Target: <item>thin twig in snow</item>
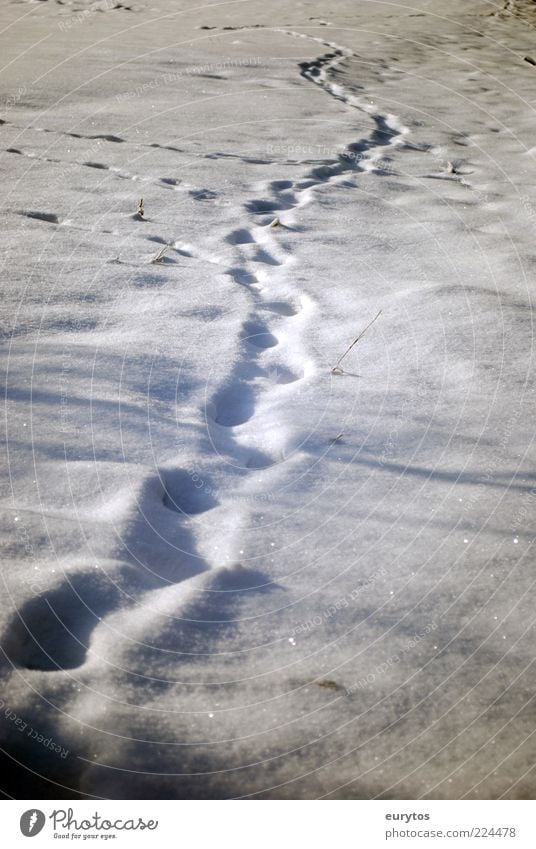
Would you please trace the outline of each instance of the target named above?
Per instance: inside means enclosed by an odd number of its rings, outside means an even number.
[[[160,250],[156,256],[151,261],[153,264],[162,262],[164,258],[164,256],[170,245],[166,244],[165,244]]]
[[[350,351],[365,334],[372,325],[379,317],[382,311],[380,310],[377,314],[369,323],[359,334],[341,356],[335,365],[330,371],[334,374],[343,374],[344,372],[340,364]]]

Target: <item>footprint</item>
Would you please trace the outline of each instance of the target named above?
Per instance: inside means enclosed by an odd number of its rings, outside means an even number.
[[[225,273],[229,275],[237,284],[249,287],[254,286],[258,283],[258,281],[255,275],[241,268],[236,267],[228,269]]]
[[[39,211],[25,210],[19,210],[17,214],[24,216],[28,218],[40,220],[50,223],[59,224],[59,219],[57,215],[52,213],[48,213]]]
[[[280,266],[281,262],[276,259],[268,252],[260,247],[252,258],[252,262],[253,261],[266,264],[274,266]]]
[[[217,424],[227,427],[234,427],[245,423],[252,418],[255,408],[255,397],[251,385],[244,381],[235,383],[216,394],[213,399],[212,404],[207,406],[207,412]]]
[[[246,229],[239,229],[234,231],[226,237],[225,241],[230,244],[236,245],[254,243],[254,239],[250,232]]]
[[[277,180],[270,183],[270,188],[274,191],[278,191],[285,190],[289,189],[293,187],[293,183],[289,180]]]
[[[163,505],[169,509],[187,516],[200,514],[217,506],[218,502],[213,493],[213,489],[205,478],[194,470],[190,471],[178,469],[162,473],[162,481],[164,488]]]
[[[338,164],[334,164],[330,165],[322,165],[312,169],[311,174],[313,177],[320,181],[327,181],[332,177],[337,175],[341,173],[341,166]]]
[[[279,198],[270,200],[264,199],[255,199],[248,202],[245,205],[246,210],[252,213],[265,213],[269,212],[273,213],[292,208],[294,204],[290,200]]]
[[[292,303],[286,302],[280,301],[282,302],[270,302],[265,304],[264,308],[272,312],[282,316],[289,317],[297,315],[299,311]]]
[[[93,140],[98,140],[100,139],[116,143],[124,143],[125,140],[123,138],[116,136],[112,134],[108,134],[86,135],[74,133],[68,133],[67,135],[75,138]]]
[[[254,321],[246,321],[243,326],[242,338],[250,344],[258,348],[264,349],[274,347],[278,344],[278,339],[268,331],[263,323]]]
[[[195,200],[208,200],[217,198],[217,193],[211,190],[207,189],[201,189],[197,190],[190,190],[189,195]]]
[[[270,382],[284,385],[285,384],[289,384],[297,381],[303,378],[303,374],[299,375],[294,372],[289,368],[285,366],[274,366],[268,373],[268,378]]]
[[[179,185],[181,182],[181,180],[176,178],[170,178],[162,177],[159,181],[166,185],[175,186]]]
[[[91,573],[75,575],[70,579],[66,578],[60,586],[27,601],[15,615],[9,627],[3,644],[6,654],[17,666],[32,670],[55,671],[80,667],[85,662],[91,634],[104,615],[119,605],[121,595],[117,586],[103,573],[96,571]]]
[[[254,470],[259,470],[266,469],[272,466],[277,462],[260,450],[255,450],[249,457],[246,463],[246,468]]]
[[[91,161],[87,161],[83,163],[84,166],[103,170],[109,170],[109,166],[103,163],[95,162]]]
[[[175,251],[182,256],[190,258],[194,258],[194,255],[192,251],[185,247],[182,248],[175,245],[174,248]]]

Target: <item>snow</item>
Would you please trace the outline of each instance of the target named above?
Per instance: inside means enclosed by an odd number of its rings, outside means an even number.
[[[2,37],[2,134],[6,473],[2,491],[3,576],[1,613],[3,793],[19,798],[525,798],[533,795],[533,579],[530,554],[535,494],[532,359],[532,281],[536,195],[533,188],[535,74],[531,4],[500,6],[484,2],[332,3],[234,2],[191,8],[183,2],[6,4]],[[381,315],[333,374],[338,358],[381,309]],[[30,728],[62,749],[37,743]]]

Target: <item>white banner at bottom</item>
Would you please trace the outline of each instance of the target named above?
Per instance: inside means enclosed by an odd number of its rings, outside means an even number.
[[[191,845],[221,849],[280,849],[297,846],[316,849],[340,845],[348,849],[384,847],[407,847],[413,849],[436,847],[451,849],[502,847],[509,849],[532,849],[536,844],[534,829],[536,802],[530,801],[257,801],[76,801],[3,801],[2,806],[2,844],[7,847],[29,846],[28,841],[35,838],[34,848],[64,845],[68,842],[96,846],[109,845],[123,849],[133,846],[151,847]]]

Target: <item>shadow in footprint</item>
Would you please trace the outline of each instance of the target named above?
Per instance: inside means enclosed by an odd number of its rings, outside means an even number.
[[[149,666],[153,669],[157,668],[163,652],[168,665],[170,655],[177,657],[183,663],[198,655],[212,655],[223,633],[234,627],[249,593],[266,594],[282,588],[263,572],[237,564],[230,568],[220,568],[210,573],[186,606],[182,602],[174,615],[166,614],[159,628],[154,630],[149,644],[147,637],[143,645],[136,644],[136,657],[123,664],[132,670],[133,663],[142,664],[141,671]]]
[[[281,265],[280,261],[278,260],[265,250],[260,247],[252,258],[253,261],[270,265],[275,266]]]
[[[247,343],[259,348],[264,349],[274,347],[278,344],[278,339],[268,331],[263,323],[254,321],[246,321],[243,326],[242,337]]]
[[[104,573],[95,572],[67,578],[60,586],[27,601],[15,615],[8,629],[7,636],[3,643],[3,649],[10,660],[18,666],[31,670],[54,671],[80,667],[85,661],[91,634],[104,615],[119,605],[121,593],[117,587]]]
[[[257,283],[257,279],[254,274],[251,273],[240,268],[229,268],[226,272],[235,282],[241,285],[249,287]]]
[[[252,417],[255,407],[255,397],[253,389],[247,382],[236,382],[222,390],[213,397],[212,405],[207,406],[207,412],[211,413],[214,420],[217,424],[227,427],[232,427],[243,424]]]
[[[268,374],[268,377],[271,382],[284,385],[293,383],[303,378],[303,373],[300,375],[296,373],[289,368],[288,367],[279,365],[270,370]]]
[[[161,477],[164,488],[163,505],[169,509],[187,516],[200,514],[217,506],[218,502],[212,493],[212,488],[206,480],[197,473],[179,469],[163,472]]]
[[[100,170],[109,170],[109,166],[107,164],[98,162],[91,161],[87,161],[82,164],[86,167],[88,167]]]
[[[282,302],[270,302],[265,304],[264,308],[274,313],[287,317],[294,316],[298,314],[298,309],[290,303],[281,301]]]
[[[246,463],[246,468],[253,470],[259,470],[266,469],[276,464],[276,461],[260,450],[255,450],[250,455]]]
[[[211,190],[204,188],[206,189],[200,189],[190,190],[189,194],[193,199],[198,201],[215,199],[217,197],[217,193]]]
[[[59,219],[57,215],[53,213],[44,212],[31,210],[20,210],[18,214],[28,218],[39,220],[43,221],[48,223],[59,224]]]
[[[274,191],[280,191],[289,189],[293,187],[292,181],[288,180],[275,180],[270,183],[270,188]]]
[[[254,243],[254,239],[251,233],[246,229],[238,229],[229,234],[225,239],[226,242],[232,245],[236,245]]]
[[[264,199],[255,199],[248,202],[244,205],[247,211],[253,213],[258,213],[277,212],[283,210],[291,209],[293,205],[292,201],[281,198],[280,198],[270,200]]]

